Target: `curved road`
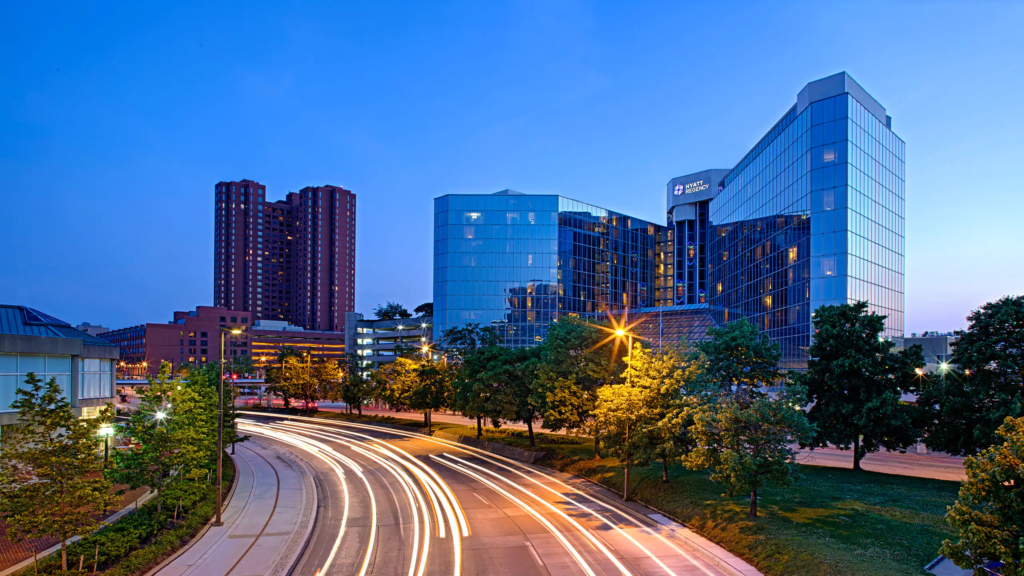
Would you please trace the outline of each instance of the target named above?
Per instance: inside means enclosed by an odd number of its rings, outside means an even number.
[[[613,503],[596,497],[534,467],[471,448],[418,434],[357,423],[337,422],[330,424],[299,418],[247,417],[238,424],[243,433],[259,435],[261,442],[280,444],[310,463],[318,476],[320,504],[316,527],[294,573],[305,576],[382,574],[404,576],[477,574],[526,576],[535,574],[628,575],[705,575],[736,574],[713,565],[679,543],[670,530],[655,527]],[[737,570],[752,575],[748,565],[737,562]]]

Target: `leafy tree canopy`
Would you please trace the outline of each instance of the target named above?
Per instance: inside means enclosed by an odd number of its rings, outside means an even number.
[[[913,406],[901,401],[902,394],[914,391],[918,368],[923,365],[923,357],[919,347],[898,351],[892,342],[882,339],[885,317],[868,311],[866,301],[852,304],[821,306],[815,312],[813,322],[815,333],[806,372],[796,376],[797,381],[806,387],[811,407],[807,416],[817,427],[818,433],[814,440],[804,445],[823,447],[830,444],[844,450],[853,449],[854,457],[853,469],[860,469],[861,459],[868,453],[884,449],[901,451],[914,444],[920,435]]]
[[[724,484],[728,496],[750,493],[749,518],[755,518],[758,514],[757,505],[758,491],[767,486],[787,486],[798,477],[795,458],[794,444],[810,442],[815,430],[799,406],[807,391],[797,386],[785,386],[778,394],[741,396],[729,398],[720,403],[707,404],[695,416],[692,431],[697,447],[683,458],[684,464],[693,469],[711,469],[711,481]]]
[[[998,572],[1007,576],[1024,576],[1024,460],[1024,418],[1007,418],[996,434],[998,443],[975,456],[964,458],[967,479],[961,486],[957,502],[948,510],[947,520],[954,529],[959,531],[959,542],[944,541],[940,552],[960,567],[978,569],[989,561],[999,561],[1006,565]]]
[[[374,309],[375,317],[379,320],[391,320],[412,318],[412,314],[408,312],[406,308],[400,304],[389,301],[382,305],[378,304]]]
[[[756,392],[760,387],[770,385],[780,379],[778,367],[781,356],[780,346],[774,343],[753,324],[744,318],[719,328],[712,328],[708,330],[709,339],[698,343],[697,348],[706,356],[705,378],[719,386],[724,391],[733,391],[737,393],[744,389]]]
[[[918,402],[926,411],[926,445],[932,449],[959,455],[976,454],[995,443],[997,431],[1007,417],[1024,417],[1024,296],[1008,297],[987,303],[970,314],[968,330],[957,332],[957,339],[953,344],[952,369],[923,377]]]
[[[429,302],[420,305],[415,308],[413,312],[419,317],[433,317],[433,302]]]
[[[17,398],[11,405],[18,413],[18,423],[4,430],[3,449],[0,453],[0,516],[5,520],[7,536],[16,542],[29,538],[54,537],[61,541],[63,570],[67,570],[66,541],[74,535],[86,534],[98,528],[101,523],[95,517],[101,510],[115,505],[119,498],[111,492],[111,483],[100,474],[102,460],[97,456],[98,432],[101,425],[112,418],[109,404],[103,411],[100,418],[79,420],[76,416],[55,377],[45,383],[33,373],[28,373],[24,386],[16,389]]]

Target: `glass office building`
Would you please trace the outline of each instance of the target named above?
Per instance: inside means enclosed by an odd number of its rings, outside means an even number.
[[[885,338],[903,337],[905,161],[905,143],[893,133],[886,109],[844,72],[806,84],[795,104],[733,168],[706,170],[670,180],[667,189],[667,219],[663,226],[555,196],[526,196],[506,191],[492,196],[452,195],[435,199],[435,338],[446,328],[470,322],[500,326],[509,346],[531,345],[543,339],[547,323],[563,314],[598,317],[625,312],[644,315],[643,336],[652,342],[702,339],[708,327],[748,318],[783,348],[783,368],[804,369],[812,336],[812,314],[817,306],[866,300],[872,311],[886,315]]]
[[[447,195],[435,199],[434,306],[434,339],[438,339],[445,329],[471,323],[496,327],[508,347],[533,346],[544,340],[549,323],[561,316],[614,313],[626,309],[656,305],[665,273],[659,248],[670,241],[667,227],[556,195],[527,195],[507,190],[489,195]]]
[[[677,304],[706,301],[717,326],[746,317],[782,347],[784,368],[804,368],[812,336],[811,316],[817,306],[867,300],[872,311],[886,315],[885,337],[892,338],[903,336],[904,236],[904,142],[893,133],[885,109],[844,72],[809,84],[798,95],[797,102],[744,158],[730,171],[708,171],[675,179],[669,183],[669,220],[680,230],[707,231],[706,247],[697,238],[696,249],[677,233],[677,259],[706,250],[706,279],[701,265],[688,275],[676,273]],[[708,190],[694,183],[708,180],[718,185]]]

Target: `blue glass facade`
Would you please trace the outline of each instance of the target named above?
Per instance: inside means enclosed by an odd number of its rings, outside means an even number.
[[[804,368],[812,334],[811,315],[815,307],[866,299],[873,311],[887,315],[885,337],[899,337],[903,335],[904,211],[904,143],[890,129],[891,122],[880,105],[844,73],[807,85],[798,102],[769,133],[719,184],[719,194],[708,203],[710,312],[718,325],[744,317],[756,324],[783,348],[784,368]]]
[[[627,310],[644,317],[640,331],[652,342],[703,339],[708,327],[747,318],[782,346],[784,369],[804,369],[812,336],[811,314],[820,305],[866,300],[873,311],[887,316],[884,335],[890,339],[903,336],[905,143],[893,133],[885,109],[844,72],[808,84],[776,125],[731,169],[711,169],[670,180],[667,192],[667,221],[663,226],[554,195],[524,195],[507,191],[491,195],[449,195],[435,199],[434,337],[448,328],[471,322],[498,327],[508,346],[531,346],[544,339],[548,323],[567,313],[598,319]]]
[[[436,340],[445,329],[471,323],[497,327],[507,347],[534,346],[545,338],[548,323],[563,315],[601,313],[655,305],[665,275],[661,249],[670,243],[670,232],[666,227],[555,195],[528,195],[505,191],[490,195],[447,195],[435,199],[434,308],[434,336]]]

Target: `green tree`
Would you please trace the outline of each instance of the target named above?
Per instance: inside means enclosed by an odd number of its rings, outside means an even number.
[[[915,408],[901,400],[902,393],[914,392],[916,369],[923,365],[923,358],[919,347],[898,351],[892,342],[881,338],[885,317],[868,311],[866,301],[852,304],[821,306],[815,312],[813,323],[815,330],[807,371],[797,376],[797,381],[807,388],[811,405],[808,416],[819,432],[813,441],[804,445],[824,447],[830,444],[840,449],[853,451],[853,469],[860,470],[861,459],[867,454],[883,449],[903,451],[920,437]]]
[[[433,317],[433,302],[429,302],[420,305],[415,308],[413,312],[419,317]]]
[[[393,361],[379,366],[372,374],[372,379],[374,383],[374,397],[385,403],[393,409],[401,410],[410,408],[411,399],[410,394],[416,385],[416,374],[417,362],[406,358],[399,357]]]
[[[243,355],[239,356],[232,356],[226,364],[225,369],[225,374],[237,375],[239,378],[249,376],[255,373],[255,366],[252,357],[248,355]]]
[[[611,340],[598,325],[590,324],[571,316],[562,318],[549,326],[546,341],[539,346],[541,358],[537,373],[539,381],[533,402],[542,409],[545,428],[555,432],[562,430],[591,432],[594,437],[595,458],[599,456],[599,434],[594,425],[593,412],[597,396],[597,389],[612,378],[621,354],[616,354],[609,344]]]
[[[649,387],[654,411],[650,434],[654,442],[653,457],[662,461],[662,482],[668,482],[668,461],[681,457],[694,448],[694,441],[689,431],[696,409],[706,401],[710,392],[703,377],[704,356],[697,350],[682,344],[678,346],[667,346],[659,350],[647,350],[639,346],[634,347],[632,362],[623,377],[628,382],[636,382]]]
[[[684,465],[694,470],[711,469],[711,480],[725,485],[727,497],[750,493],[749,518],[756,518],[758,514],[757,504],[758,492],[768,486],[787,486],[798,477],[793,444],[810,442],[815,430],[799,405],[807,392],[800,387],[786,385],[777,395],[745,393],[708,404],[695,414],[692,431],[696,447],[683,458]]]
[[[656,351],[646,349],[639,343],[635,343],[629,366],[618,384],[600,387],[594,413],[597,426],[602,432],[602,444],[611,455],[620,459],[625,465],[623,498],[628,501],[630,486],[630,472],[632,467],[646,465],[656,459],[662,459],[663,481],[667,481],[667,459],[679,457],[693,448],[689,432],[682,424],[690,417],[683,399],[690,398],[685,393],[691,392],[700,374],[701,365],[698,358],[672,347]]]
[[[477,419],[477,437],[482,436],[482,420],[491,416],[494,410],[493,396],[495,391],[494,383],[487,375],[487,368],[495,357],[504,357],[504,349],[498,346],[499,338],[493,327],[480,328],[479,324],[472,323],[445,330],[437,344],[437,348],[443,351],[447,359],[454,367],[452,407],[467,417]]]
[[[271,394],[276,394],[282,397],[283,403],[285,408],[289,408],[290,404],[291,396],[290,392],[291,388],[286,384],[286,379],[291,376],[286,368],[286,364],[293,364],[302,360],[304,355],[292,346],[283,346],[279,352],[276,360],[277,366],[272,366],[267,368],[264,378],[264,382],[267,388],[267,392]]]
[[[957,331],[957,339],[953,344],[952,367],[922,378],[918,402],[925,410],[926,445],[931,449],[959,455],[977,454],[996,442],[997,431],[1007,417],[1024,418],[1024,304],[1024,296],[1006,297],[987,303],[968,316],[969,325],[967,331]]]
[[[341,396],[341,371],[336,362],[332,362],[322,359],[313,360],[308,355],[299,358],[291,357],[285,358],[279,374],[275,379],[279,388],[285,391],[288,396],[304,400],[306,415],[311,414],[313,404],[322,399],[338,400]]]
[[[237,443],[248,441],[252,436],[239,434],[237,424],[238,408],[236,404],[238,396],[238,388],[230,378],[226,371],[223,390],[224,395],[223,418],[224,441],[231,445],[231,454],[235,454],[235,447]],[[181,377],[182,380],[192,380],[197,378],[196,385],[207,383],[212,387],[218,386],[220,376],[218,363],[211,362],[200,368],[194,368]],[[214,388],[213,392],[215,403],[218,390]]]
[[[497,425],[502,420],[509,422],[520,422],[527,426],[530,447],[535,446],[534,422],[540,417],[541,404],[536,393],[539,381],[537,377],[542,351],[538,348],[522,348],[513,350],[492,346],[481,350],[489,361],[484,371],[484,380],[491,387],[488,414]]]
[[[946,518],[951,527],[959,531],[959,541],[954,543],[946,539],[940,552],[962,568],[972,568],[977,572],[988,560],[1005,563],[998,573],[1008,576],[1024,576],[1024,418],[1008,417],[996,434],[999,443],[964,461],[967,479],[961,486],[957,501],[948,510]]]
[[[6,535],[16,542],[31,538],[54,537],[61,541],[62,569],[67,570],[67,540],[73,536],[90,533],[102,524],[94,516],[117,503],[118,497],[111,493],[112,484],[100,474],[103,462],[97,454],[99,425],[110,418],[110,405],[105,408],[99,419],[77,419],[54,377],[45,383],[33,373],[28,373],[24,386],[15,390],[17,398],[10,407],[18,411],[18,423],[4,430],[3,449],[0,453],[0,515],[6,523]]]
[[[374,309],[375,317],[379,320],[391,320],[412,318],[412,314],[408,312],[406,308],[400,304],[388,301],[383,305],[378,304]]]
[[[349,412],[355,407],[361,417],[363,405],[374,396],[374,383],[372,378],[365,376],[359,357],[354,354],[346,354],[344,358],[337,360],[341,373],[341,399],[345,402]]]
[[[757,394],[763,386],[769,386],[780,379],[779,364],[781,353],[779,345],[774,343],[753,324],[744,318],[727,324],[720,328],[712,328],[707,331],[709,339],[698,343],[697,347],[706,357],[705,377],[724,391],[730,391],[739,395],[743,389]]]
[[[216,436],[217,412],[216,385],[202,372],[193,372],[188,381],[171,380],[170,375],[170,363],[162,362],[157,378],[150,377],[150,386],[140,394],[140,408],[132,413],[125,427],[125,434],[135,439],[138,445],[133,450],[115,451],[112,456],[116,466],[107,472],[111,479],[132,489],[146,486],[157,492],[157,510],[161,511],[163,495],[179,496],[200,491],[216,454]]]
[[[414,385],[408,394],[408,404],[410,408],[423,411],[425,418],[424,425],[431,431],[432,422],[431,417],[433,411],[449,406],[451,398],[451,384],[454,373],[453,368],[444,361],[438,361],[427,359],[414,368]]]

